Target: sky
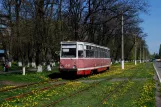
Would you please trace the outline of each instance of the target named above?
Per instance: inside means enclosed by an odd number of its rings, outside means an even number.
[[[0,53],[4,53],[4,50],[0,50]]]
[[[147,39],[145,39],[149,48],[150,53],[153,54],[155,51],[155,53],[159,53],[159,49],[161,42],[161,0],[148,0],[149,2],[150,7],[149,8],[148,14],[141,13],[140,17],[145,21],[141,24],[140,25],[143,29],[144,32],[147,33],[148,37],[145,38]]]

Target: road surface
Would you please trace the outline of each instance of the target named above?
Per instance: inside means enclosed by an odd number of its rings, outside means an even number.
[[[159,77],[160,84],[161,82],[161,62],[154,62],[154,67],[157,73],[158,79]]]

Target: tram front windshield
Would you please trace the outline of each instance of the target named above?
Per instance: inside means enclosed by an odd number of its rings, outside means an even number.
[[[69,58],[67,57],[71,58],[75,58],[76,56],[76,44],[62,44],[61,49],[62,47],[61,52],[61,57],[65,58]]]

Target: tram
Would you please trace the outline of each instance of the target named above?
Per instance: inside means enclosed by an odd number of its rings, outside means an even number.
[[[62,73],[72,73],[78,75],[87,75],[100,72],[107,70],[111,66],[110,49],[106,47],[97,45],[92,43],[83,42],[71,41],[63,41],[65,42],[61,42],[60,58],[60,62],[59,71]]]

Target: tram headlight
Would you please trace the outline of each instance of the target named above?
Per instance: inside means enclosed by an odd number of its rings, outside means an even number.
[[[76,65],[75,66],[74,64],[73,69],[76,69]]]

